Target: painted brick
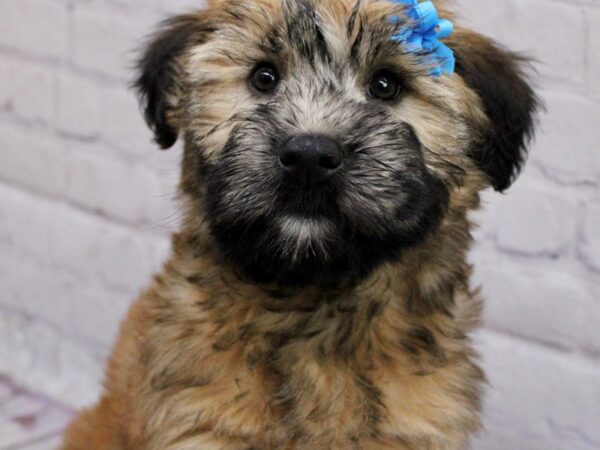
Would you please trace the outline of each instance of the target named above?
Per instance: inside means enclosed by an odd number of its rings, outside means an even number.
[[[594,203],[587,209],[584,225],[584,239],[579,244],[579,252],[587,263],[596,270],[600,272],[600,204]]]
[[[505,25],[500,32],[502,41],[513,50],[523,52],[535,58],[540,63],[535,66],[545,77],[564,80],[570,83],[580,83],[584,80],[585,49],[586,35],[584,17],[581,8],[570,4],[566,4],[544,0],[509,0]]]
[[[59,77],[58,92],[58,104],[57,109],[59,129],[64,133],[78,137],[89,139],[98,137],[103,127],[103,116],[101,92],[98,83],[82,77],[64,73]]]
[[[19,117],[31,121],[38,121],[44,123],[51,123],[54,115],[55,95],[55,79],[54,74],[48,72],[46,68],[42,66],[37,66],[20,64],[12,65],[12,77],[10,85],[11,95],[11,103],[13,111]]]
[[[131,71],[137,56],[136,51],[147,34],[153,30],[157,18],[140,8],[134,13],[125,16],[110,10],[96,10],[84,4],[75,6],[73,18],[72,60],[76,66],[96,71],[111,77],[118,78],[125,81],[130,80]]]
[[[545,168],[551,176],[559,177],[568,182],[594,181],[600,173],[600,127],[598,127],[598,117],[600,117],[600,104],[579,95],[570,93],[568,89],[563,92],[546,92],[544,96],[548,113],[542,117],[541,129],[538,133],[536,144],[531,153],[531,160]]]
[[[23,450],[29,447],[29,443],[45,440],[49,436],[55,436],[62,432],[72,416],[61,408],[45,399],[22,391],[14,387],[12,396],[4,402],[0,402],[0,433],[4,448],[18,449]],[[32,418],[23,422],[22,418]],[[1,378],[0,383],[5,383]]]
[[[110,288],[117,288],[133,295],[148,282],[153,271],[159,268],[166,255],[164,242],[166,238],[111,223],[57,202],[33,198],[29,195],[10,188],[0,187],[0,217],[3,221],[0,225],[0,241],[16,249],[28,256],[59,271],[66,271],[79,277],[88,282],[99,282]]]
[[[30,200],[26,194],[20,192],[15,189],[0,185],[0,242],[14,246],[33,255],[37,258],[49,258],[51,245],[48,223],[50,218],[48,209],[43,207],[44,203],[34,198]]]
[[[110,230],[114,233],[109,236],[106,245],[99,246],[98,259],[99,275],[111,284],[135,291],[141,291],[150,281],[150,277],[156,265],[153,260],[153,256],[157,254],[153,249],[153,241],[145,239],[141,236],[135,234],[123,233],[118,230]]]
[[[98,283],[95,278],[91,280],[79,274],[75,274],[65,269],[57,270],[48,270],[51,266],[21,252],[16,248],[0,244],[0,250],[11,259],[0,260],[0,283],[2,283],[4,295],[0,302],[4,306],[45,321],[67,335],[76,336],[90,344],[98,344],[107,350],[117,334],[119,322],[118,318],[124,315],[129,304],[135,298],[130,292],[110,288]],[[78,262],[83,266],[81,271],[89,273],[98,265],[93,260]],[[15,264],[19,264],[19,270],[10,270]]]
[[[148,12],[157,12],[159,17],[165,14],[179,14],[202,9],[207,2],[204,0],[179,0],[171,2],[166,2],[162,0],[108,0],[121,8],[126,8],[129,10],[138,11],[142,8]]]
[[[0,46],[3,46],[16,49],[22,52],[44,58],[61,59],[67,54],[68,9],[66,5],[59,2],[43,0],[19,0],[17,1],[3,1],[0,10]]]
[[[570,196],[563,190],[547,184],[528,176],[525,176],[513,186],[508,194],[497,203],[499,219],[497,240],[500,247],[504,249],[524,254],[535,255],[557,255],[574,243],[577,226],[578,212],[579,205],[576,197]]]
[[[9,105],[12,94],[12,72],[8,64],[0,64],[0,110],[4,109]]]
[[[42,450],[55,449],[59,448],[62,443],[62,436],[57,436],[35,442],[31,442],[24,447],[18,450]]]
[[[140,156],[145,156],[149,151],[158,149],[153,140],[153,136],[145,122],[135,94],[132,90],[127,90],[123,88],[105,88],[102,93],[103,122],[104,126],[102,132],[103,139],[109,145],[123,151],[130,158],[139,160]]]
[[[480,335],[481,349],[490,384],[486,404],[486,427],[492,433],[475,448],[483,450],[515,448],[529,450],[553,449],[576,450],[591,450],[600,447],[600,429],[597,425],[597,419],[600,415],[600,367],[583,359],[573,358],[566,354],[558,354],[536,345],[527,344],[522,341],[483,331]]]
[[[181,0],[175,3],[170,3],[158,0],[150,0],[150,3],[155,3],[158,8],[167,13],[180,13],[184,12],[197,10],[202,8],[206,2],[203,0]]]
[[[13,113],[20,119],[35,122],[49,123],[53,120],[55,96],[55,85],[53,73],[47,71],[43,65],[39,66],[12,61],[2,66],[0,70],[0,108],[9,106]]]
[[[26,315],[2,308],[0,312],[0,372],[18,381],[20,385],[30,387],[36,391],[42,390],[50,396],[61,399],[63,403],[75,407],[84,407],[97,399],[103,372],[104,359],[108,351],[99,351],[97,347],[87,347],[78,341],[58,332],[54,329],[41,321],[34,320]]]
[[[162,197],[164,191],[157,174],[144,167],[110,158],[98,157],[81,152],[74,151],[70,153],[66,169],[67,197],[80,205],[94,209],[103,214],[132,223],[156,224],[173,210],[168,205],[170,199]],[[102,147],[98,147],[99,153]]]
[[[570,350],[585,349],[592,353],[600,353],[600,330],[595,324],[600,322],[600,302],[596,301],[592,283],[582,274],[575,269],[565,270],[546,264],[531,265],[529,261],[512,261],[505,258],[497,258],[492,265],[489,261],[476,266],[477,280],[481,282],[486,303],[485,314],[485,324],[504,333]]]
[[[0,126],[0,142],[2,142],[2,164],[0,164],[0,177],[47,194],[59,195],[63,192],[65,152],[64,147],[61,143],[48,138],[25,133],[23,129],[5,126]]]
[[[462,23],[474,30],[494,39],[501,39],[501,31],[505,25],[507,13],[507,1],[487,1],[483,9],[481,0],[460,0],[456,2],[458,6],[453,9],[458,15]]]
[[[600,45],[597,44],[600,42],[600,30],[597,25],[600,20],[600,10],[589,8],[586,12],[587,21],[586,23],[586,27],[589,32],[587,51],[587,61],[589,65],[587,76],[587,88],[596,95],[600,99]]]

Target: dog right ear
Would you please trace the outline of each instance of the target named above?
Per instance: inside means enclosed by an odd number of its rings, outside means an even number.
[[[159,30],[151,39],[137,65],[138,74],[134,86],[138,93],[139,100],[144,112],[145,119],[148,125],[154,133],[156,141],[162,149],[167,149],[173,146],[177,140],[179,132],[178,124],[173,116],[173,112],[177,106],[181,89],[181,57],[191,46],[204,43],[212,30],[207,21],[205,12],[178,16],[164,22]]]
[[[489,121],[482,130],[482,141],[468,154],[488,176],[493,187],[500,192],[506,190],[517,176],[526,158],[528,146],[534,133],[535,118],[539,105],[539,101],[528,79],[526,72],[527,63],[526,59],[501,47],[488,38],[470,31],[458,29],[448,40],[448,45],[453,49],[456,59],[456,73],[461,76],[469,87],[477,93],[482,102],[485,113]]]

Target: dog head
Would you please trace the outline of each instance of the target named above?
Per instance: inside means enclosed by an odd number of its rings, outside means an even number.
[[[180,136],[185,143],[181,187],[195,214],[203,218],[221,255],[255,280],[287,284],[336,283],[347,278],[361,278],[382,263],[400,258],[404,250],[419,243],[435,232],[447,213],[453,195],[463,189],[479,190],[490,185],[501,191],[508,187],[520,169],[532,128],[532,116],[536,107],[535,97],[523,74],[520,58],[479,35],[459,28],[446,43],[456,55],[456,74],[435,77],[419,57],[391,38],[410,22],[403,7],[385,0],[212,0],[202,12],[170,19],[154,37],[140,61],[137,85],[147,120],[161,148],[171,147]]]

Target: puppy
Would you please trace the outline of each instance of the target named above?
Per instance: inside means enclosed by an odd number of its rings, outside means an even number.
[[[179,137],[184,143],[180,191],[184,212],[183,225],[172,241],[172,253],[163,270],[131,308],[108,366],[104,393],[98,405],[82,413],[66,433],[63,450],[190,450],[347,449],[464,450],[479,426],[483,374],[467,335],[480,321],[481,300],[468,284],[471,270],[466,258],[471,242],[469,212],[479,206],[479,191],[491,186],[500,192],[508,188],[523,164],[537,100],[523,73],[521,59],[476,33],[458,27],[443,43],[455,53],[455,73],[432,74],[434,63],[427,51],[415,51],[394,38],[414,25],[405,5],[384,0],[210,0],[203,11],[170,19],[152,40],[140,62],[137,85],[146,118],[161,148],[171,147]],[[437,5],[441,17],[452,18],[443,3]]]

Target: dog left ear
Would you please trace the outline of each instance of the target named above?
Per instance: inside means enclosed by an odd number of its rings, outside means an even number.
[[[527,62],[525,58],[502,48],[490,40],[476,33],[457,29],[446,44],[454,50],[456,61],[456,72],[463,78],[467,85],[479,95],[489,122],[481,131],[482,138],[475,148],[469,150],[469,155],[488,176],[493,187],[498,191],[504,191],[510,186],[520,171],[527,154],[527,149],[534,132],[534,118],[538,105],[538,100],[525,75],[523,68]]]
[[[138,76],[134,84],[148,125],[154,133],[156,141],[162,149],[167,149],[174,145],[178,137],[179,131],[172,114],[178,104],[181,87],[181,63],[180,58],[189,47],[205,42],[212,28],[207,24],[205,11],[200,13],[177,16],[165,22],[159,32],[154,35],[138,63]]]

